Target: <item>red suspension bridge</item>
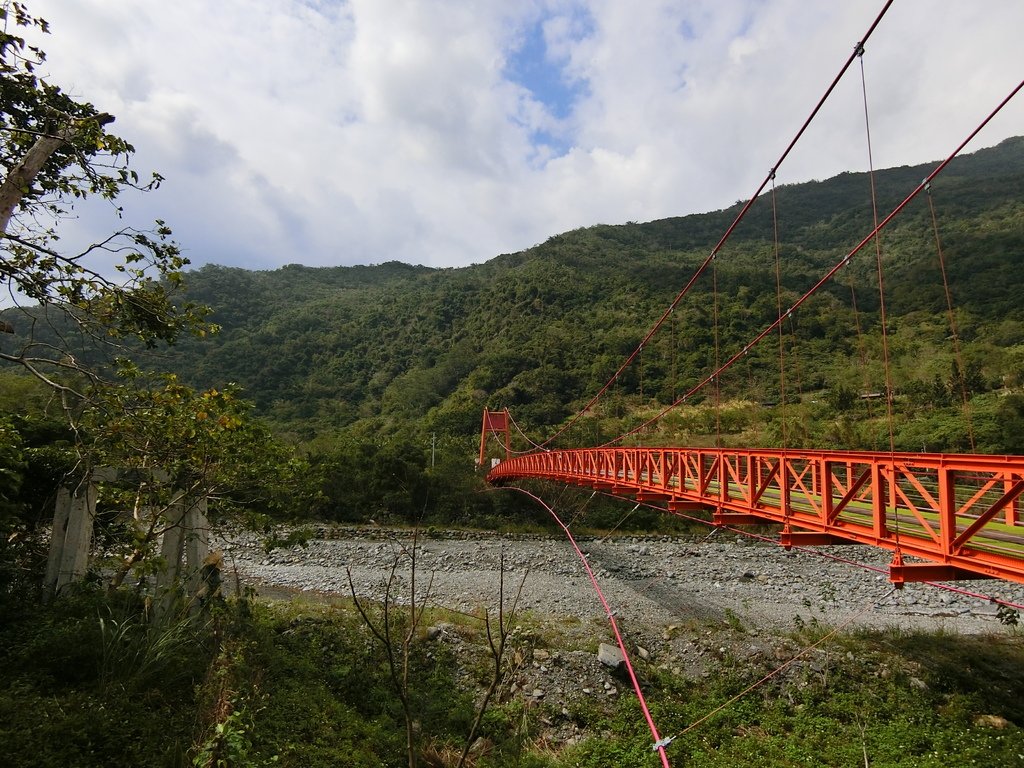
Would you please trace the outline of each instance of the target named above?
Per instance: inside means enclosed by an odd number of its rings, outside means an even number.
[[[948,311],[954,358],[962,377],[964,369],[954,308],[946,273],[931,183],[1024,87],[1020,80],[967,137],[886,215],[879,214],[872,155],[867,86],[863,62],[867,42],[894,1],[888,0],[774,165],[703,262],[634,349],[587,404],[550,437],[517,454],[511,448],[511,427],[518,428],[507,410],[484,410],[479,461],[484,465],[492,437],[500,441],[502,460],[496,460],[486,477],[491,484],[508,485],[523,479],[539,479],[580,486],[717,526],[778,525],[776,541],[785,548],[857,543],[892,551],[888,577],[898,588],[906,582],[993,578],[1024,583],[1024,527],[1021,522],[1021,497],[1024,492],[1024,456],[896,452],[894,436],[894,395],[887,327],[882,231],[920,194],[927,200]],[[889,450],[876,452],[787,448],[784,422],[781,449],[723,447],[720,434],[714,447],[629,447],[665,415],[706,389],[719,408],[721,376],[773,334],[779,337],[779,382],[782,404],[786,399],[783,324],[869,245],[873,256],[878,294],[880,341],[885,377],[883,393],[889,430]],[[780,248],[775,186],[777,172],[843,78],[859,62],[874,227],[796,301],[784,306],[780,275]],[[592,410],[633,364],[643,365],[642,353],[695,285],[709,271],[713,290],[714,364],[696,383],[654,417],[598,447],[554,449],[554,441]],[[723,361],[715,265],[722,248],[759,197],[770,188],[778,317]],[[678,735],[662,738],[645,703],[612,610],[571,531],[554,510],[529,491],[524,491],[551,511],[579,556],[605,609],[622,651],[660,762],[668,768],[667,745],[714,714],[693,722]],[[962,394],[971,449],[974,445],[966,388]],[[1005,607],[1023,607],[999,600]]]
[[[1024,583],[1024,528],[1020,523],[1020,498],[1024,488],[1024,457],[1004,456],[741,449],[663,448],[594,448],[535,452],[501,461],[488,475],[489,482],[500,483],[522,478],[537,478],[584,486],[659,507],[670,513],[708,511],[714,525],[782,525],[778,540],[783,547],[854,543],[883,547],[895,553],[889,571],[893,583],[995,577]],[[486,412],[487,431],[499,429],[507,414]]]
[[[930,186],[948,165],[1024,87],[1019,81],[967,137],[884,218],[878,211],[872,167],[870,193],[875,226],[794,303],[784,307],[780,288],[777,318],[723,362],[718,345],[718,309],[715,301],[715,362],[714,369],[652,419],[598,448],[552,450],[553,441],[591,410],[638,358],[696,282],[713,267],[722,247],[762,193],[771,186],[777,285],[779,265],[778,221],[774,184],[776,173],[840,81],[859,60],[869,165],[871,156],[870,120],[863,62],[865,44],[892,4],[889,0],[775,164],[704,261],[624,362],[588,404],[560,430],[522,455],[513,456],[509,446],[511,418],[507,411],[484,411],[480,458],[484,462],[488,437],[499,436],[506,458],[489,471],[488,481],[503,484],[519,478],[539,478],[598,489],[677,514],[707,510],[714,525],[780,524],[779,542],[782,546],[860,543],[893,551],[889,575],[893,583],[992,577],[1024,583],[1024,535],[1019,514],[1024,482],[1024,456],[897,453],[893,448],[893,391],[887,333],[881,231],[923,192],[928,201],[949,312],[951,339],[962,371],[957,328]],[[785,383],[781,337],[784,322],[865,248],[873,253],[877,271],[878,299],[890,439],[887,453],[742,448],[626,447],[621,444],[703,390],[711,390],[718,404],[720,377],[773,333],[780,336],[779,377],[784,401]]]

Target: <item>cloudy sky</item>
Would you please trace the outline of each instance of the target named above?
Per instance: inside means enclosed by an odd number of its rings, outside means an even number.
[[[53,83],[117,116],[114,131],[137,146],[136,170],[158,170],[168,179],[157,193],[123,199],[130,223],[166,218],[191,260],[266,269],[289,263],[313,265],[373,264],[393,260],[436,266],[461,266],[520,250],[575,227],[649,220],[717,209],[751,195],[882,7],[881,0],[201,0],[37,0],[30,8],[51,22],[46,69]],[[869,42],[864,60],[875,166],[884,167],[942,159],[1024,77],[1024,4],[1017,0],[897,0]],[[860,68],[855,67],[778,175],[779,184],[867,168]],[[1023,95],[968,150],[1024,132]],[[90,208],[73,227],[81,234],[100,225],[103,215]]]

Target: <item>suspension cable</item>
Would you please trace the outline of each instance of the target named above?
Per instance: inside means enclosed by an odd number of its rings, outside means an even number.
[[[958,330],[939,231],[935,207],[931,191],[930,183],[925,189],[943,284],[955,358],[957,367],[963,408],[968,434],[970,447],[972,452],[976,450],[973,422],[967,389],[966,374]]]
[[[782,317],[781,263],[778,221],[777,200],[774,174],[772,175],[771,193],[773,233],[774,266],[776,290],[776,302],[777,316]],[[780,322],[778,329],[779,372],[780,390],[781,432],[783,451],[788,446],[787,421],[787,397],[785,372],[784,333],[783,324]]]
[[[677,323],[676,314],[673,312],[671,316],[670,332],[671,342],[671,370],[672,386],[671,384],[672,399],[675,400],[677,393]]]
[[[643,338],[638,346],[625,360],[608,380],[580,411],[541,443],[539,447],[545,447],[555,440],[594,406],[638,355],[640,350],[661,327],[697,281],[704,273],[716,255],[733,233],[813,121],[858,56],[858,51],[863,50],[864,43],[871,37],[894,1],[887,0],[865,33],[787,146],[753,194],[746,202],[715,246]]]
[[[511,450],[510,452],[517,455],[520,455],[532,452],[543,448],[543,445],[537,443],[530,438],[515,421],[510,414],[508,418],[510,422],[520,436],[521,436],[530,444],[531,448],[519,451]]]
[[[889,347],[886,304],[885,300],[882,249],[880,233],[878,225],[878,214],[877,195],[874,169],[865,71],[863,59],[864,48],[860,47],[859,55],[863,100],[865,131],[868,159],[873,223],[875,230],[874,238],[876,269],[878,283],[885,394],[890,454],[895,452],[895,434],[893,401],[894,395]]]
[[[885,299],[884,276],[881,237],[878,231],[878,215],[877,196],[873,158],[865,70],[863,59],[864,50],[862,46],[859,52],[865,130],[868,159],[873,223],[876,231],[874,238],[876,270],[878,285],[885,396],[890,458],[890,466],[895,468],[895,436],[894,393],[889,346],[887,311]],[[898,482],[893,471],[893,476],[888,482],[889,494],[893,501],[893,512],[895,547],[893,565],[903,565],[900,539],[900,519],[895,507],[895,500]],[[888,513],[884,515],[888,523]]]
[[[861,319],[856,296],[855,278],[853,270],[847,270],[851,299],[851,308],[853,312],[857,337],[858,357],[862,379],[863,393],[867,394],[870,390],[869,384],[870,380],[867,362],[867,350],[866,341],[862,329]],[[873,410],[870,397],[865,400],[869,421],[873,416]]]
[[[714,370],[718,370],[721,366],[720,351],[719,296],[718,290],[717,257],[712,262],[713,313],[714,341]],[[715,447],[722,447],[721,432],[721,380],[717,375],[714,379],[715,434]]]
[[[847,266],[852,258],[869,244],[878,232],[882,231],[936,177],[945,169],[982,130],[1024,87],[1023,79],[1010,92],[930,174],[900,203],[883,219],[852,249],[827,272],[807,291],[789,307],[786,314],[794,312],[799,308],[824,285],[830,281],[843,267]],[[774,331],[786,316],[780,316],[760,332],[738,352],[726,361],[713,375],[719,375],[733,365],[766,337]],[[696,384],[648,421],[635,429],[646,427],[662,418],[669,412],[701,390],[711,382],[711,375]],[[618,442],[633,433],[627,432],[614,439],[597,447],[606,447]]]

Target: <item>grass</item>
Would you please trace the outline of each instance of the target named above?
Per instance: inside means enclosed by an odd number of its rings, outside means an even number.
[[[674,765],[730,766],[865,765],[878,766],[1021,765],[1024,753],[1024,732],[1020,731],[1024,652],[1020,637],[982,638],[916,633],[864,632],[837,638],[831,651],[768,681],[734,703],[726,703],[770,670],[765,666],[739,666],[694,682],[657,672],[651,674],[646,695],[662,734],[677,736],[667,752]],[[596,725],[604,733],[565,753],[560,764],[586,766],[651,764],[649,735],[643,727],[635,699],[625,698],[611,717]],[[982,724],[980,714],[998,715],[1006,720],[1004,728]],[[708,720],[687,729],[709,714]]]
[[[406,766],[400,711],[379,650],[348,603],[318,604],[301,601],[231,605],[207,623],[189,625],[189,642],[178,642],[182,630],[171,625],[158,632],[139,623],[132,600],[85,593],[48,607],[27,604],[10,612],[0,631],[0,734],[7,764],[30,767],[123,765],[224,766]],[[818,650],[730,704],[731,699],[780,664],[771,653],[752,660],[729,659],[708,676],[691,679],[634,659],[660,733],[677,737],[668,750],[673,765],[732,766],[865,765],[878,766],[1021,765],[1024,746],[1024,636],[1013,631],[985,637],[894,631],[860,631],[832,637]],[[569,703],[566,715],[552,705],[506,696],[487,714],[473,764],[479,768],[648,765],[657,764],[636,698],[626,692],[617,701],[582,698]],[[479,620],[438,610],[429,621],[452,623],[462,644],[423,641],[415,645],[412,683],[424,765],[448,766],[461,749],[480,684]],[[597,629],[584,622],[548,623],[524,613],[519,634],[522,647],[562,651],[587,647]],[[575,745],[552,744],[546,719],[556,723],[567,718],[590,737]],[[803,647],[823,637],[827,628],[811,625],[786,641]],[[694,631],[683,622],[678,632]]]
[[[201,678],[208,662],[209,645],[193,632],[188,644],[162,638],[159,630],[139,631],[131,611],[142,608],[126,597],[113,601],[86,592],[63,599],[52,607],[6,605],[6,619],[0,630],[0,743],[4,744],[5,762],[27,768],[78,765],[117,765],[186,766],[196,715],[195,681]],[[122,617],[115,630],[110,623],[113,614]]]

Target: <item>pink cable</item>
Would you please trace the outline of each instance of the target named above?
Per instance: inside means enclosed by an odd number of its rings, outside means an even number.
[[[671,768],[665,750],[672,739],[663,739],[659,734],[642,692],[612,610],[609,605],[586,558],[569,529],[562,521],[554,510],[540,498],[527,490],[513,486],[504,486],[505,489],[518,491],[528,496],[547,510],[564,532],[583,565],[609,620],[619,648],[621,652],[634,690],[636,694],[646,721],[654,740],[653,750],[659,753],[664,768]]]
[[[978,599],[983,599],[987,601],[1020,610],[1024,610],[1024,606],[1013,602],[971,591],[941,582],[933,581],[921,581],[919,583]],[[859,567],[865,570],[885,575],[889,573],[888,569],[881,568],[827,553],[811,548],[794,545],[790,549],[799,551],[816,556]],[[730,526],[725,526],[729,531],[771,543],[780,544],[778,540],[751,532],[747,532]]]

